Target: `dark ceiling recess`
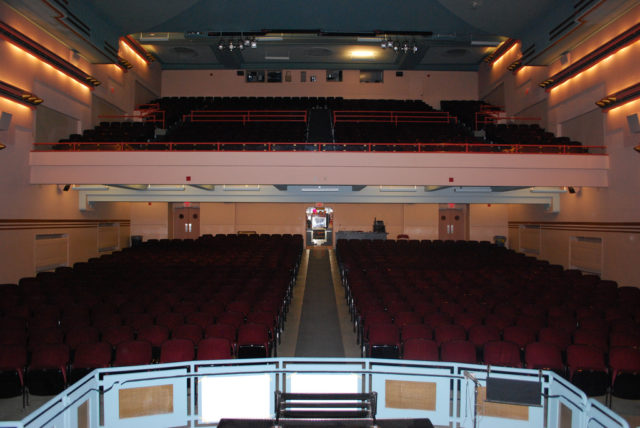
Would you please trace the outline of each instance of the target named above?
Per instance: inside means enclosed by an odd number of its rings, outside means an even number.
[[[313,47],[314,48],[306,49],[304,52],[305,55],[313,57],[324,57],[331,56],[334,52],[330,49],[325,48]]]
[[[470,52],[466,49],[460,48],[453,48],[455,49],[450,49],[445,51],[442,55],[442,56],[449,57],[461,57],[466,55]]]
[[[519,59],[522,65],[549,65],[560,56],[637,5],[637,0],[512,0],[508,2],[484,0],[406,0],[400,5],[381,0],[350,0],[346,2],[311,2],[299,8],[291,6],[291,2],[258,2],[249,6],[244,2],[193,0],[183,2],[138,0],[85,1],[53,0],[4,0],[7,4],[94,63],[118,63],[119,40],[126,40],[131,48],[150,62],[155,58],[163,69],[241,68],[248,64],[254,67],[278,67],[294,69],[357,69],[363,64],[374,64],[385,69],[442,70],[476,71],[485,58],[490,62],[501,55],[498,45],[506,39],[521,40],[523,49],[536,46]],[[399,54],[394,57],[388,52],[375,52],[374,59],[354,58],[350,51],[379,48],[391,48]],[[271,58],[273,49],[286,50],[288,59],[275,62]],[[222,45],[220,52],[210,52],[210,47]],[[191,48],[191,52],[174,47]]]
[[[173,48],[173,49],[175,53],[182,57],[197,57],[198,53],[194,50],[193,49],[179,46],[177,46]]]

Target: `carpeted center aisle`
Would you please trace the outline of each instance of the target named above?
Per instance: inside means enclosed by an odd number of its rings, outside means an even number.
[[[295,357],[345,357],[337,309],[329,259],[329,252],[323,248],[318,248],[310,251],[304,297],[295,353]]]

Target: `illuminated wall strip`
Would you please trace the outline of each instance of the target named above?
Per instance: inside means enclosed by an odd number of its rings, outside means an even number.
[[[628,87],[610,95],[608,95],[595,103],[597,105],[602,108],[604,112],[608,111],[614,108],[622,106],[622,105],[640,98],[640,82]]]
[[[509,65],[507,68],[510,72],[511,71],[515,73],[517,71],[523,66],[522,57],[520,57]]]
[[[583,57],[579,60],[539,84],[539,86],[549,91],[553,88],[575,77],[598,63],[622,49],[634,43],[640,39],[640,22],[629,29]]]
[[[500,44],[495,51],[488,55],[482,60],[485,62],[491,64],[495,62],[499,59],[517,44],[518,40],[510,38]]]
[[[32,93],[23,89],[14,86],[0,80],[0,96],[4,97],[30,107],[36,106],[43,102],[43,100]]]
[[[124,70],[125,72],[133,68],[133,65],[128,61],[124,58],[120,56],[117,57],[118,61],[118,64],[115,64]]]
[[[155,58],[134,39],[130,36],[126,36],[122,38],[121,37],[121,41],[128,47],[142,60],[148,63],[154,62]]]
[[[84,85],[92,89],[101,84],[101,82],[46,48],[4,22],[0,20],[0,37],[4,39],[40,60]]]

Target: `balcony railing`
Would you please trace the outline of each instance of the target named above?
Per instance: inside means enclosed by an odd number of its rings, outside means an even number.
[[[510,144],[499,144],[459,142],[421,142],[409,143],[387,142],[319,142],[315,143],[303,142],[241,142],[237,141],[215,142],[203,142],[199,141],[189,142],[86,142],[74,141],[57,143],[34,143],[34,151],[61,151],[76,152],[99,151],[145,151],[178,152],[193,151],[216,152],[290,152],[294,151],[325,152],[364,152],[387,153],[470,153],[513,154],[593,155],[606,155],[606,146],[558,145]]]

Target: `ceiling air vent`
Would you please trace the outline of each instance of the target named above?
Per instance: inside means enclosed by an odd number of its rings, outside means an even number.
[[[142,42],[151,42],[168,41],[170,36],[168,32],[156,32],[152,33],[141,33],[139,41]]]

